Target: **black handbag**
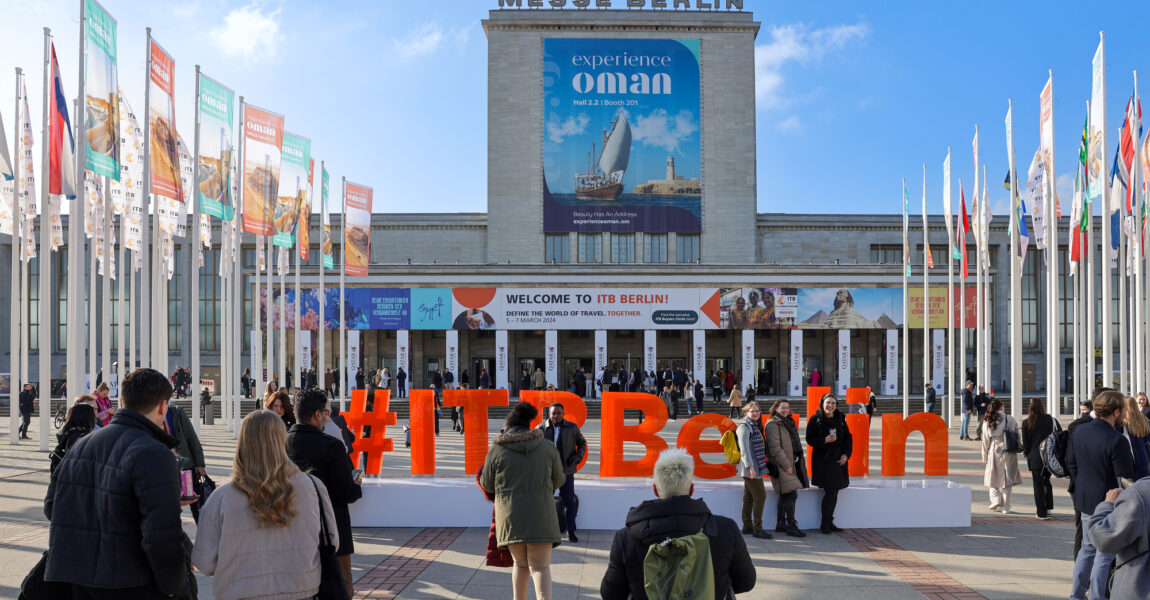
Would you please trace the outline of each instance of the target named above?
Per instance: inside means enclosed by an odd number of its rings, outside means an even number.
[[[1019,436],[1018,431],[1004,426],[1004,452],[1017,454],[1022,453],[1022,445]]]
[[[316,490],[321,528],[318,547],[321,569],[321,577],[319,590],[316,596],[317,600],[346,600],[348,595],[336,551],[336,547],[330,543],[329,531],[321,496],[318,490],[318,486],[313,478],[312,482]]]
[[[46,582],[44,578],[48,553],[46,550],[41,558],[24,579],[20,588],[19,600],[72,600],[72,584],[61,582]]]

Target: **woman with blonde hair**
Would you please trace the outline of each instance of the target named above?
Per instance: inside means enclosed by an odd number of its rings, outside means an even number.
[[[768,466],[768,454],[761,421],[762,414],[759,404],[754,401],[748,401],[742,408],[743,418],[737,422],[736,435],[740,452],[740,459],[737,465],[737,472],[744,482],[744,492],[742,500],[741,514],[743,524],[742,533],[761,539],[772,539],[771,535],[762,528],[762,517],[766,496],[764,478],[767,474]]]
[[[982,425],[982,435],[981,457],[986,466],[984,472],[984,485],[989,488],[990,510],[1010,514],[1012,487],[1021,483],[1021,477],[1018,467],[1018,454],[1006,451],[1005,432],[1009,430],[1018,435],[1019,425],[1012,416],[1004,412],[1003,402],[995,398],[991,402]]]
[[[1150,475],[1150,423],[1139,408],[1136,398],[1127,396],[1125,400],[1126,412],[1122,431],[1129,440],[1133,456],[1135,469],[1134,478],[1136,480]]]
[[[315,478],[302,472],[289,458],[286,451],[286,431],[279,416],[267,410],[257,410],[243,419],[236,448],[231,479],[211,494],[202,510],[192,557],[194,566],[206,575],[213,576],[213,596],[219,600],[264,599],[299,600],[314,597],[319,591],[321,571],[318,543],[322,522],[328,532],[330,544],[338,546],[338,534],[331,504],[326,488]],[[269,568],[268,557],[274,557],[274,568]]]

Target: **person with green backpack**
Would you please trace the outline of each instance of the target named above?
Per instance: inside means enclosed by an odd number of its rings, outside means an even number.
[[[756,571],[737,525],[732,519],[712,514],[703,499],[692,499],[694,460],[683,448],[662,451],[654,467],[654,492],[656,497],[630,509],[626,519],[626,526],[616,532],[612,544],[608,566],[600,587],[603,600],[668,600],[672,598],[689,598],[727,600],[753,589],[756,583]]]

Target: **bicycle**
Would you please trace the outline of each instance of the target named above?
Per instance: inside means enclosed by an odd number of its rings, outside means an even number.
[[[60,429],[64,425],[66,418],[66,412],[64,407],[59,407],[55,413],[53,419],[53,423],[56,429]]]

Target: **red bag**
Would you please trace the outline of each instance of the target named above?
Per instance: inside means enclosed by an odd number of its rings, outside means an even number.
[[[495,526],[495,513],[493,507],[491,524],[489,529],[487,550],[486,555],[486,563],[488,566],[505,567],[509,567],[513,566],[513,559],[509,551],[506,547],[502,548],[498,547]],[[479,483],[482,472],[482,467],[476,475],[476,483],[481,490],[485,498],[490,502],[494,502],[494,496],[485,490]]]

